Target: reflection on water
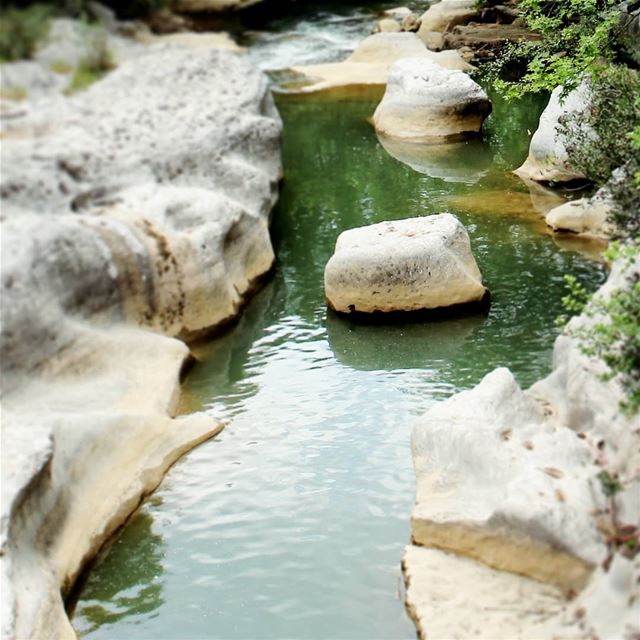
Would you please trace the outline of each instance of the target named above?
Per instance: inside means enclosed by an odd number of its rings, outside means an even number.
[[[483,324],[485,316],[478,314],[461,318],[454,318],[424,322],[414,322],[370,325],[355,323],[328,310],[326,321],[328,343],[337,361],[350,367],[365,371],[423,369],[428,368],[453,358],[454,354],[464,348],[465,342],[472,337],[474,330]]]
[[[142,557],[128,524],[106,561],[96,567],[78,605],[75,623],[87,638],[157,640],[286,638],[360,640],[415,639],[415,630],[404,611],[399,562],[409,535],[409,518],[415,489],[408,440],[412,420],[435,402],[473,385],[495,366],[509,366],[525,387],[549,371],[555,317],[562,312],[563,274],[574,273],[594,288],[601,278],[600,266],[575,252],[564,250],[541,230],[527,188],[507,171],[522,161],[521,140],[539,113],[514,106],[507,122],[495,122],[487,143],[494,157],[493,167],[473,185],[418,172],[387,154],[367,122],[376,104],[361,102],[334,103],[281,99],[279,105],[284,121],[284,183],[273,225],[279,260],[273,280],[248,307],[240,323],[224,337],[195,349],[199,361],[186,382],[182,410],[202,409],[229,422],[221,436],[195,450],[171,471],[157,494],[163,503],[149,502],[141,511],[151,554]],[[423,324],[360,326],[328,313],[322,289],[324,267],[342,230],[360,225],[445,211],[457,214],[467,228],[485,283],[493,294],[489,314]],[[465,162],[463,150],[452,149],[453,161]],[[508,210],[498,203],[513,200]]]
[[[470,184],[474,184],[485,174],[492,164],[492,154],[490,148],[484,141],[477,139],[460,142],[455,142],[436,144],[419,144],[392,139],[378,134],[378,139],[383,148],[394,158],[420,173],[449,182],[462,182]]]
[[[133,516],[120,536],[115,540],[102,564],[100,573],[90,573],[82,593],[82,616],[75,619],[75,628],[81,634],[89,634],[103,625],[113,625],[124,619],[133,622],[139,617],[148,618],[164,603],[163,588],[163,566],[164,546],[162,536],[153,532],[153,519],[149,513],[142,511]]]

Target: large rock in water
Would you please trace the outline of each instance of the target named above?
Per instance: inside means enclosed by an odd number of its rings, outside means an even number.
[[[423,638],[502,638],[517,639],[597,636],[603,638],[625,637],[638,629],[638,603],[640,599],[640,558],[608,543],[623,524],[639,522],[640,415],[630,416],[619,409],[624,395],[617,378],[605,381],[602,363],[583,354],[576,338],[563,333],[554,346],[554,369],[550,376],[523,392],[508,369],[498,369],[487,375],[478,386],[433,406],[415,425],[412,440],[418,495],[412,521],[412,545],[403,560],[409,585],[406,600]],[[634,287],[640,275],[640,261],[615,263],[610,278],[595,296],[607,298],[614,289]],[[570,331],[608,320],[583,314],[570,321]],[[618,478],[621,487],[612,499],[606,495],[607,478]],[[452,582],[437,580],[438,573],[456,572]],[[540,582],[554,588],[543,591]]]
[[[421,18],[421,26],[419,34],[424,31],[431,32],[445,32],[460,24],[466,24],[475,18],[480,17],[480,11],[475,0],[442,0],[432,4],[423,14]]]
[[[491,103],[483,89],[462,71],[445,69],[422,58],[406,58],[398,61],[391,67],[386,91],[373,116],[373,123],[378,134],[417,143],[464,139],[478,134],[484,120],[491,110]]]
[[[157,484],[177,456],[220,430],[220,425],[203,413],[173,419],[179,395],[180,372],[189,355],[188,347],[170,336],[198,334],[236,317],[243,301],[274,260],[267,228],[280,174],[279,143],[281,124],[264,77],[238,56],[226,52],[159,48],[128,62],[81,95],[41,103],[13,119],[3,138],[2,327],[0,350],[3,389],[1,550],[3,607],[2,638],[76,638],[64,609],[63,597],[81,570],[107,538]]]
[[[439,215],[385,222],[345,231],[338,237],[334,254],[326,265],[324,278],[326,299],[333,310],[344,313],[359,313],[414,311],[437,308],[482,301],[487,292],[482,283],[481,275],[471,251],[468,234],[457,218],[450,214]]]
[[[538,128],[531,138],[529,154],[522,166],[514,172],[521,177],[541,182],[565,182],[585,178],[582,174],[570,167],[567,152],[562,141],[562,137],[559,131],[561,119],[568,116],[579,116],[587,107],[589,99],[589,84],[584,80],[576,89],[572,91],[563,99],[563,87],[557,87],[552,93],[548,104],[541,116]]]
[[[556,231],[569,231],[584,235],[607,238],[611,235],[612,227],[608,220],[613,204],[610,196],[605,189],[600,189],[592,198],[582,198],[565,203],[549,211],[545,217],[547,224]]]

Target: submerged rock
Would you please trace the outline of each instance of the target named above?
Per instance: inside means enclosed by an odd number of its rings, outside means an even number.
[[[461,71],[444,69],[421,58],[406,58],[395,63],[390,70],[386,92],[372,119],[377,132],[388,137],[419,143],[447,140],[461,139],[475,135],[480,131],[482,123],[491,110],[491,104],[487,95],[481,87]]]
[[[75,638],[62,601],[79,572],[150,491],[177,457],[222,428],[203,413],[173,419],[179,392],[180,374],[190,355],[186,345],[168,336],[195,336],[235,317],[260,277],[270,269],[274,258],[267,228],[280,174],[279,141],[281,125],[265,78],[239,56],[223,52],[166,47],[155,48],[128,62],[83,93],[72,98],[47,101],[16,116],[3,143],[2,318],[0,341],[3,395],[1,548],[2,552],[3,638]]]
[[[561,119],[569,115],[579,115],[587,108],[589,97],[589,83],[583,82],[578,88],[572,91],[563,99],[562,96],[563,90],[560,86],[552,92],[548,105],[541,115],[538,128],[532,137],[528,156],[525,162],[514,172],[520,177],[542,182],[565,182],[584,178],[584,176],[569,166],[568,156],[558,129]]]
[[[334,254],[326,265],[324,279],[326,297],[331,308],[342,313],[404,312],[439,308],[468,303],[480,303],[488,293],[483,285],[481,275],[471,251],[468,234],[459,220],[449,213],[431,216],[386,222],[344,231],[338,238]]]
[[[416,172],[446,181],[473,184],[486,174],[492,163],[493,158],[491,150],[482,140],[474,139],[457,142],[448,142],[440,144],[417,144],[399,139],[389,138],[383,135],[378,135],[378,139],[381,145],[390,156],[410,167]],[[473,203],[477,203],[478,195],[474,193],[472,198]],[[485,193],[481,196],[484,202]]]
[[[592,198],[582,198],[568,202],[549,211],[545,218],[548,225],[555,231],[569,231],[580,234],[607,238],[610,234],[610,226],[607,221],[612,205],[610,198],[604,192],[600,192]]]

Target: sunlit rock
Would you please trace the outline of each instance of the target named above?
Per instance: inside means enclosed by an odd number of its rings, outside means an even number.
[[[506,368],[489,373],[476,388],[456,395],[429,410],[415,425],[412,442],[417,481],[417,500],[412,522],[413,543],[456,554],[448,557],[429,549],[409,548],[403,563],[408,584],[407,601],[421,636],[438,637],[442,629],[453,628],[452,637],[465,637],[490,612],[474,637],[494,640],[507,630],[510,638],[582,637],[585,630],[599,637],[622,637],[637,628],[640,587],[640,557],[608,543],[624,523],[637,523],[639,514],[640,417],[621,411],[624,394],[618,378],[603,378],[606,369],[602,362],[584,354],[572,332],[610,321],[596,314],[583,314],[574,318],[555,344],[553,373],[524,392]],[[513,592],[527,593],[532,583],[522,575],[562,588],[568,599],[539,603],[537,620],[517,605],[505,607]],[[594,296],[607,298],[616,288],[628,288],[638,281],[640,262],[615,261],[609,279]],[[451,566],[457,578],[455,587],[429,577],[444,566]],[[619,480],[619,489],[612,498],[602,474]],[[447,604],[453,598],[458,599],[455,622],[450,622]],[[483,564],[469,564],[465,556]]]
[[[479,9],[475,0],[442,0],[431,5],[423,14],[421,19],[422,23],[419,33],[425,31],[444,32],[459,24],[465,24],[480,15]]]
[[[221,426],[203,413],[174,419],[179,392],[180,375],[191,354],[185,344],[170,336],[194,336],[236,318],[243,303],[274,261],[267,225],[280,177],[279,141],[281,124],[270,94],[267,79],[241,57],[221,51],[157,47],[125,63],[83,93],[69,99],[59,97],[14,114],[10,136],[3,138],[2,197],[2,328],[0,350],[2,365],[2,514],[0,536],[2,562],[3,638],[75,638],[62,602],[80,571],[160,480],[167,469],[181,454],[219,431]]]
[[[587,83],[583,82],[578,88],[572,91],[563,99],[562,94],[563,90],[560,86],[552,92],[548,105],[541,115],[538,128],[532,137],[528,157],[522,166],[514,172],[521,177],[544,182],[550,181],[563,182],[584,178],[582,174],[570,167],[567,153],[558,128],[562,117],[574,116],[583,112],[588,104],[589,88]]]
[[[472,637],[487,640],[527,640],[547,638],[545,621],[562,610],[565,602],[561,589],[510,573],[496,570],[469,558],[440,550],[409,545],[404,552],[403,567],[407,583],[406,600],[407,609],[414,620],[422,638],[433,640],[467,640]]]
[[[399,22],[391,18],[385,18],[378,21],[376,26],[378,32],[382,33],[397,32],[401,32],[402,28]]]
[[[568,589],[584,587],[591,569],[602,559],[602,542],[591,510],[605,505],[593,502],[594,484],[593,450],[571,430],[549,426],[541,428],[544,417],[542,407],[522,392],[508,369],[497,369],[472,391],[464,392],[435,406],[420,419],[413,431],[412,446],[417,482],[416,506],[412,518],[412,539],[416,544],[444,549],[477,559],[494,568],[515,572]]]
[[[393,33],[375,34],[364,39],[346,61],[350,62],[391,65],[402,58],[412,58],[421,57],[426,58],[444,68],[466,70],[473,68],[464,62],[456,51],[430,52],[416,34],[404,33]]]
[[[404,18],[412,13],[411,9],[405,6],[400,6],[385,10],[383,14],[396,18]]]
[[[382,135],[378,135],[381,146],[394,158],[410,167],[417,172],[449,182],[456,182],[472,184],[476,182],[487,172],[492,162],[492,154],[489,147],[479,140],[470,140],[459,142],[452,142],[441,144],[418,144],[388,137]],[[478,201],[477,194],[473,194],[473,200]]]
[[[431,216],[386,222],[344,231],[338,238],[334,252],[325,269],[325,294],[331,308],[342,313],[358,312],[362,313],[408,311],[439,308],[468,303],[480,303],[487,293],[471,250],[468,234],[460,221],[449,213]]]
[[[592,198],[582,198],[568,202],[548,212],[545,219],[548,225],[556,231],[569,231],[577,233],[604,237],[608,237],[610,229],[607,221],[612,205],[611,200],[603,193],[599,192]]]
[[[373,121],[376,131],[385,136],[420,143],[466,138],[478,134],[484,120],[491,110],[491,104],[484,90],[462,71],[448,70],[421,58],[407,58],[398,61],[391,68],[385,94],[374,114]]]

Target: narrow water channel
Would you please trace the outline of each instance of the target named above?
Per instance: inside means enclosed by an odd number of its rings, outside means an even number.
[[[559,244],[547,233],[537,207],[543,195],[532,193],[510,172],[523,158],[542,105],[534,100],[506,106],[499,103],[487,125],[485,144],[467,144],[404,164],[383,149],[367,121],[376,104],[365,102],[330,102],[281,96],[277,102],[285,124],[283,153],[285,176],[272,227],[279,261],[273,278],[248,306],[239,324],[225,336],[195,349],[200,361],[185,383],[182,411],[203,410],[229,423],[222,435],[192,452],[173,468],[156,494],[133,517],[89,576],[77,606],[74,625],[84,638],[125,640],[252,639],[397,640],[416,637],[414,627],[404,611],[400,560],[409,536],[409,518],[415,494],[408,437],[413,419],[435,402],[475,384],[495,366],[509,366],[525,387],[549,371],[556,316],[561,312],[564,273],[574,273],[593,288],[602,280],[601,266],[570,246]],[[493,300],[489,314],[434,322],[366,326],[349,322],[326,311],[321,276],[338,234],[345,228],[444,211],[457,214],[470,232],[473,249]]]

